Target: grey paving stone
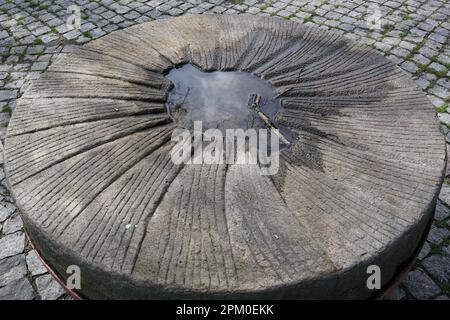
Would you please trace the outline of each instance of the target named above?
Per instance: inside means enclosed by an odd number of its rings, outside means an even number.
[[[158,9],[158,10],[162,12],[166,12],[170,10],[172,7],[166,3],[164,3],[156,8]],[[200,7],[200,8],[204,10],[204,9]]]
[[[249,6],[257,5],[260,1],[256,0],[245,0],[244,3]],[[217,0],[213,1],[209,1],[216,4],[220,4],[224,2],[221,0]],[[297,5],[293,3],[291,3],[294,5]],[[218,2],[220,3],[217,3]]]
[[[217,6],[212,9],[213,12],[218,14],[222,13],[227,10],[225,7],[219,6]],[[251,11],[250,13],[252,13]]]
[[[401,40],[395,37],[385,37],[383,40],[384,43],[389,44],[387,45],[394,47],[392,46],[397,46],[399,43],[400,41]]]
[[[33,63],[30,70],[33,71],[42,71],[48,67],[49,63],[47,62],[37,62]]]
[[[4,72],[8,72],[11,68],[11,66],[9,65],[0,65],[0,71]]]
[[[446,229],[437,227],[433,224],[430,229],[430,231],[428,235],[427,240],[432,243],[437,245],[441,244],[444,239],[450,236],[450,231]]]
[[[418,67],[413,63],[409,61],[405,61],[405,62],[401,64],[401,67],[405,70],[411,73],[415,73],[418,69]]]
[[[420,53],[429,58],[431,58],[437,55],[438,55],[438,51],[436,51],[428,47],[425,47],[425,46],[420,49],[419,50]]]
[[[299,11],[301,12],[296,13],[296,17],[305,19],[311,17],[311,14],[310,13]]]
[[[38,28],[34,30],[33,31],[32,33],[36,36],[40,36],[52,30],[49,27],[45,26]]]
[[[32,250],[26,254],[26,262],[29,270],[32,276],[35,276],[43,274],[47,272],[47,270],[35,250]]]
[[[447,89],[438,85],[437,85],[430,89],[430,92],[435,95],[444,100],[447,100],[449,97],[450,99],[450,90]]]
[[[111,24],[112,25],[108,25],[101,28],[107,33],[117,30],[119,27],[115,25]]]
[[[439,72],[446,71],[447,69],[446,67],[438,63],[434,62],[431,64],[430,64],[429,68],[431,69]]]
[[[18,212],[16,212],[8,219],[4,222],[3,227],[3,234],[8,235],[6,234],[11,234],[16,232],[22,230],[23,224],[22,220]]]
[[[398,48],[394,48],[391,52],[393,54],[399,57],[401,57],[403,58],[409,55],[409,50],[403,48],[397,47]]]
[[[351,31],[356,28],[352,25],[347,23],[343,23],[339,25],[339,29],[341,29],[345,31]]]
[[[116,14],[115,12],[111,11],[106,11],[102,13],[101,16],[106,19],[109,19],[115,16]]]
[[[89,2],[91,3],[87,3],[85,6],[87,9],[92,10],[93,10],[99,7],[99,4],[95,2]]]
[[[437,284],[424,272],[420,269],[416,269],[408,274],[404,282],[406,288],[415,298],[420,299],[431,299],[441,293],[441,291]]]
[[[0,31],[0,39],[4,39],[8,37],[9,37],[9,33],[5,30],[1,30],[3,31]]]
[[[340,23],[340,22],[332,20],[327,20],[329,21],[325,21],[325,25],[326,25],[330,27],[336,27],[341,24]]]
[[[281,17],[287,18],[288,17],[292,14],[292,12],[285,10],[279,10],[281,11],[277,12],[277,15]]]
[[[402,5],[402,3],[400,2],[392,1],[388,1],[383,4],[389,7],[395,9],[401,7]]]
[[[59,36],[55,34],[50,33],[48,34],[43,35],[40,37],[43,42],[46,43],[46,44],[56,40],[60,37]]]
[[[96,14],[101,14],[106,11],[108,10],[104,7],[102,6],[101,6],[91,11],[94,12]]]
[[[450,257],[445,255],[432,255],[424,260],[422,263],[423,267],[437,280],[442,283],[450,283]]]
[[[71,29],[69,29],[67,25],[65,23],[60,25],[59,25],[56,27],[55,28],[57,32],[61,33],[65,33],[71,31]]]
[[[65,291],[53,277],[49,274],[36,278],[35,283],[42,300],[55,300],[65,294]]]
[[[124,21],[126,19],[122,17],[123,16],[117,15],[112,18],[108,20],[111,21],[109,22],[116,24],[117,24]]]
[[[437,79],[437,84],[438,84],[443,87],[447,89],[450,89],[450,80],[446,78],[442,78],[438,80]]]
[[[94,23],[89,22],[87,23],[85,23],[81,25],[79,30],[82,32],[85,32],[93,29],[96,28],[96,25],[92,24]]]
[[[441,191],[439,195],[439,200],[448,207],[450,207],[450,185],[444,184],[441,189]]]
[[[189,13],[196,14],[200,14],[204,12],[205,10],[205,9],[198,7],[192,7],[194,8],[190,8],[188,11]]]
[[[27,278],[23,277],[10,283],[6,286],[0,288],[0,300],[30,300],[34,298],[34,291],[30,283]]]
[[[11,216],[12,213],[16,210],[16,206],[14,204],[8,203],[0,203],[0,222],[2,223]]]
[[[298,11],[298,7],[293,5],[290,5],[286,7],[285,10],[290,11],[288,12],[294,13]]]
[[[100,28],[96,28],[91,31],[91,37],[94,39],[96,39],[106,34],[106,32]]]
[[[422,89],[424,89],[428,88],[431,82],[424,78],[420,78],[415,80],[416,84]]]
[[[186,11],[194,6],[190,3],[183,3],[179,8],[184,11]],[[224,9],[225,10],[227,9],[223,7],[218,6],[223,2],[222,0],[221,2],[217,4],[219,5],[214,8],[218,8],[219,7]],[[224,12],[222,11],[220,12],[216,12],[218,13]],[[217,11],[213,11],[215,12]]]
[[[425,22],[421,23],[420,23],[417,27],[421,29],[422,30],[428,31],[428,32],[433,30],[436,26],[431,24],[429,24]]]
[[[444,101],[440,98],[437,97],[433,95],[427,95],[428,98],[433,105],[433,106],[437,107],[441,107],[444,103]],[[435,80],[430,80],[433,81]]]
[[[32,23],[27,26],[29,30],[34,30],[36,29],[45,26],[39,21]]]
[[[0,89],[0,101],[2,101],[14,99],[17,97],[17,91],[15,90],[4,90]]]
[[[214,7],[214,4],[206,2],[203,2],[199,4],[199,8],[203,9],[203,10],[207,11]],[[232,8],[238,12],[244,12],[247,7],[245,6],[237,5]]]
[[[438,220],[443,220],[449,217],[450,217],[450,209],[446,206],[440,201],[438,201],[436,205],[435,215],[434,218]]]
[[[448,256],[450,256],[450,245],[443,247],[443,252]]]
[[[417,54],[412,57],[413,61],[419,64],[429,65],[427,64],[431,63],[431,60],[424,56],[420,54]]]
[[[277,2],[273,2],[272,5],[274,7],[280,9],[285,8],[287,5],[287,3],[279,1],[275,1]]]
[[[101,28],[109,24],[109,20],[104,19],[97,21],[95,24],[100,28]],[[127,23],[126,27],[127,26],[134,24],[134,21],[124,20],[121,25],[124,25],[122,24]]]
[[[135,20],[135,22],[140,23],[142,23],[147,22],[152,20],[152,19],[146,16],[143,16],[139,17],[139,18]],[[104,30],[107,26],[103,26],[105,27],[102,27],[105,32],[108,33],[108,31]]]
[[[430,48],[435,51],[440,51],[442,49],[443,45],[444,44],[435,41],[428,38],[426,41],[426,42],[425,46]]]
[[[428,242],[425,242],[422,247],[420,252],[419,253],[417,258],[420,260],[421,260],[427,256],[430,252],[431,248]]]
[[[81,34],[81,32],[77,30],[73,30],[71,31],[70,31],[64,34],[63,37],[64,37],[68,40],[72,40],[80,36]]]
[[[19,254],[23,252],[25,245],[25,236],[23,232],[16,232],[16,233],[3,236],[0,240],[0,260],[4,258],[5,258]]]
[[[438,116],[440,121],[445,124],[448,125],[450,124],[450,114],[446,113],[439,113]],[[440,200],[445,202],[448,203],[445,200]],[[442,99],[441,101],[443,102]]]
[[[124,15],[124,17],[131,20],[138,19],[136,18],[140,17],[140,13],[136,12],[137,11],[132,11]],[[182,12],[181,10],[178,12]]]
[[[440,63],[445,64],[450,64],[450,56],[443,54],[439,54],[437,57],[437,59]]]
[[[0,260],[0,287],[4,286],[15,280],[19,279],[23,277],[27,274],[27,270],[25,262],[24,254],[18,254],[18,255],[7,258]]]
[[[443,44],[444,43],[447,41],[447,37],[436,33],[431,33],[433,34],[430,34],[429,38],[433,40]]]
[[[184,11],[178,8],[173,8],[169,10],[168,13],[172,16],[177,16],[182,14],[183,12]]]
[[[152,7],[145,5],[143,5],[137,8],[134,9],[141,14],[143,14],[153,9],[152,8]],[[180,8],[180,9],[184,11],[184,9]]]

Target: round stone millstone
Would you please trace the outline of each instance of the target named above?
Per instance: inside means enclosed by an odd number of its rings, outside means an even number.
[[[327,31],[271,17],[202,15],[181,17],[142,24],[112,33],[81,47],[66,48],[61,58],[23,94],[10,123],[5,147],[7,178],[28,232],[45,259],[65,278],[67,265],[78,265],[81,269],[82,293],[90,298],[365,298],[374,294],[366,286],[368,265],[380,265],[382,285],[386,285],[417,248],[433,212],[445,168],[445,145],[431,105],[409,76],[374,50]],[[170,158],[172,132],[177,126],[168,115],[165,104],[171,85],[165,74],[175,67],[190,63],[205,71],[241,70],[259,76],[279,92],[283,108],[274,119],[276,124],[287,128],[295,135],[291,147],[281,151],[279,172],[272,176],[261,176],[258,165],[174,165]]]

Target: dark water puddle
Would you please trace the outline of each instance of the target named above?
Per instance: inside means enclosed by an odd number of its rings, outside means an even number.
[[[170,92],[167,102],[168,113],[181,127],[189,129],[193,127],[193,121],[202,121],[203,131],[210,128],[225,129],[232,129],[265,128],[265,124],[258,115],[249,105],[250,94],[257,94],[261,96],[260,103],[260,110],[272,121],[281,109],[281,103],[274,88],[265,81],[254,75],[240,71],[224,71],[204,72],[189,63],[180,67],[172,69],[166,76],[175,86]]]

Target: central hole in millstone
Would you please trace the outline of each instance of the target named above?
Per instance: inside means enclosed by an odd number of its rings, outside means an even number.
[[[202,121],[203,130],[213,128],[222,129],[229,129],[268,128],[268,123],[273,123],[274,118],[281,108],[281,102],[275,89],[265,81],[254,75],[240,71],[224,71],[204,72],[189,63],[180,67],[172,69],[166,76],[174,85],[168,96],[167,105],[169,115],[183,128],[191,129],[194,121]],[[259,104],[259,114],[248,104],[252,94],[260,95]],[[261,116],[266,116],[266,121],[262,120]]]

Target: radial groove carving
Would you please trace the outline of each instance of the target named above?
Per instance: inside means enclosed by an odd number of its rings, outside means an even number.
[[[66,47],[57,62],[23,94],[10,122],[5,148],[7,177],[27,229],[43,256],[64,276],[67,265],[79,264],[83,273],[82,294],[95,298],[365,298],[372,294],[366,287],[366,266],[374,264],[381,266],[383,286],[397,272],[397,268],[413,254],[433,212],[445,165],[445,146],[430,103],[409,77],[376,51],[330,32],[271,17],[216,15],[188,16],[137,25],[112,33],[81,47]],[[281,152],[279,172],[271,176],[262,175],[258,164],[215,164],[175,165],[171,159],[171,135],[177,125],[168,114],[165,104],[172,86],[166,72],[187,62],[204,71],[242,71],[254,74],[275,88],[283,106],[271,121],[289,132],[290,146]]]

